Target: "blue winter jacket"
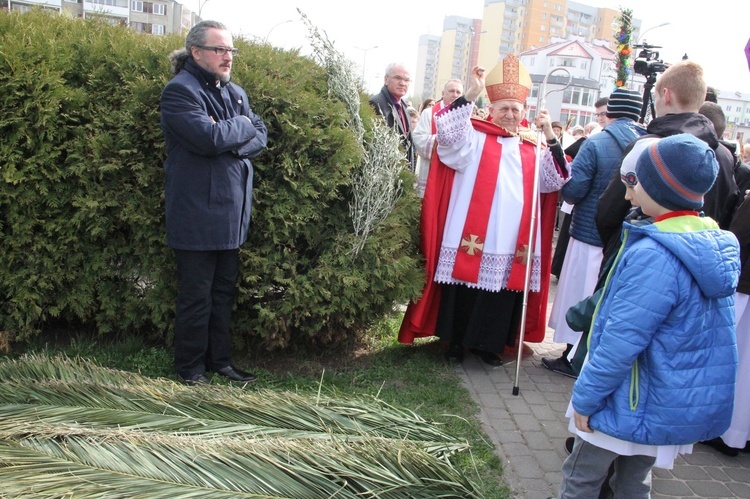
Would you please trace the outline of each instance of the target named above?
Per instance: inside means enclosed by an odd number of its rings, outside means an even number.
[[[188,58],[183,69],[165,86],[161,98],[161,123],[166,142],[168,155],[165,164],[165,185],[167,244],[174,249],[203,251],[235,249],[246,241],[251,213],[253,169],[250,159],[255,157],[266,147],[267,131],[263,121],[250,110],[248,98],[244,90],[230,82],[217,87],[213,76],[201,69],[192,58]]]
[[[603,247],[595,222],[598,199],[606,188],[614,173],[618,169],[626,147],[633,141],[646,133],[645,129],[628,118],[618,118],[606,126],[604,130],[589,137],[582,145],[571,165],[571,179],[561,190],[562,198],[569,203],[575,205],[571,216],[570,235],[578,240],[597,247]]]
[[[625,223],[623,247],[606,283],[602,300],[597,306],[590,336],[589,362],[585,364],[573,388],[572,405],[578,413],[589,417],[589,424],[592,429],[623,440],[652,445],[689,444],[720,436],[729,426],[732,416],[737,357],[734,317],[734,292],[740,273],[738,242],[734,235],[720,229],[712,219],[693,216],[679,216],[641,227]]]

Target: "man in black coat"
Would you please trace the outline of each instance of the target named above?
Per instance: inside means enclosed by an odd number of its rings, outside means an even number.
[[[205,373],[212,371],[235,381],[254,382],[255,376],[234,367],[231,362],[230,322],[239,268],[239,248],[247,238],[251,212],[253,169],[251,161],[267,146],[267,130],[262,120],[250,110],[247,93],[230,81],[233,60],[236,53],[231,34],[223,24],[213,21],[202,21],[194,26],[187,35],[185,47],[170,54],[174,76],[164,88],[161,98],[161,123],[167,146],[167,158],[164,164],[167,243],[175,253],[179,285],[175,318],[175,367],[179,379],[190,386],[210,382]]]
[[[391,63],[386,68],[384,80],[384,85],[379,93],[371,97],[369,102],[377,114],[383,116],[387,125],[395,130],[400,134],[401,142],[412,171],[415,169],[415,157],[411,135],[411,125],[407,111],[408,105],[404,99],[408,91],[411,80],[410,74],[402,64],[396,63]]]

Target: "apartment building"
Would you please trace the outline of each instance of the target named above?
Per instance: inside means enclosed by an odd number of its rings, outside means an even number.
[[[492,68],[508,53],[518,54],[548,46],[564,39],[577,40],[593,46],[615,50],[614,33],[619,30],[619,10],[589,6],[581,3],[563,0],[484,0],[482,20],[469,20],[453,16],[447,17],[444,25],[437,68],[433,74],[418,59],[417,75],[423,75],[424,80],[435,79],[439,89],[441,81],[446,81],[449,68],[453,71],[454,77],[463,78],[460,54],[465,54],[469,50],[476,51],[476,63],[487,68]],[[642,22],[638,19],[632,19],[633,39],[638,39]],[[601,53],[597,56],[612,63],[609,53]],[[614,73],[602,68],[601,74],[614,77]],[[418,76],[416,87],[426,89]],[[467,26],[474,26],[474,31],[465,32]],[[599,89],[607,88],[607,82],[602,82]]]
[[[40,8],[77,17],[86,18],[96,17],[105,20],[114,25],[128,26],[139,32],[161,35],[169,33],[181,33],[189,29],[200,20],[197,14],[180,3],[173,0],[145,1],[140,0],[0,0],[0,10],[9,11],[27,11],[33,8]]]
[[[518,53],[549,44],[555,38],[576,37],[590,43],[596,42],[605,44],[614,49],[616,45],[612,34],[619,29],[618,21],[619,11],[608,8],[598,8],[575,2],[560,0],[485,0],[482,20],[483,30],[480,47],[479,64],[492,68],[506,53]],[[632,23],[634,40],[639,36],[641,21],[633,18]]]
[[[441,37],[434,35],[420,35],[417,57],[417,64],[415,74],[415,84],[412,93],[422,99],[414,102],[416,106],[426,98],[430,97],[435,98],[439,95],[437,81],[437,70],[440,51]]]
[[[478,64],[479,42],[482,23],[480,19],[473,19],[457,16],[447,16],[444,20],[442,36],[428,35],[421,35],[419,43],[413,93],[415,102],[420,102],[427,98],[439,98],[443,87],[448,80],[455,79],[467,81],[471,68]]]

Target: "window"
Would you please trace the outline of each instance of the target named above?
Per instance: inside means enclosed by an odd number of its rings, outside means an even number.
[[[153,13],[156,15],[166,15],[166,4],[154,3],[153,6]]]
[[[546,29],[546,27],[543,23],[540,27],[541,32],[542,31],[545,31]]]
[[[582,91],[581,106],[593,106],[595,100],[596,94],[595,90],[591,89],[586,89]]]
[[[741,112],[742,110],[742,106],[737,106],[736,109],[737,112]]]
[[[151,33],[157,35],[163,35],[165,31],[165,26],[160,24],[154,24],[153,23]]]
[[[579,104],[581,101],[581,97],[582,89],[579,87],[568,87],[563,91],[563,95],[562,102],[568,104]]]
[[[587,61],[583,60],[585,61],[582,61],[580,66],[582,70],[583,69],[587,69]]]
[[[541,37],[540,35],[539,41],[540,43],[544,43],[544,39],[545,41],[544,37]]]
[[[143,1],[135,0],[131,1],[131,10],[135,12],[143,12]]]
[[[573,87],[572,102],[576,104],[580,103],[581,97],[581,88],[579,87]]]

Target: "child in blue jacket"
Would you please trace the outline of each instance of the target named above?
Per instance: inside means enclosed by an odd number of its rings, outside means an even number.
[[[635,158],[626,157],[620,174],[627,187],[626,199],[653,219],[653,223],[641,226],[625,223],[622,245],[595,313],[590,334],[589,357],[574,386],[569,414],[577,436],[571,454],[564,463],[559,498],[597,497],[612,462],[616,468],[610,484],[617,497],[650,497],[652,466],[671,467],[676,454],[692,452],[692,443],[720,436],[729,426],[732,411],[737,360],[733,298],[739,275],[739,250],[735,236],[698,212],[703,203],[703,194],[712,186],[719,168],[713,151],[704,142],[686,133],[657,140]]]

